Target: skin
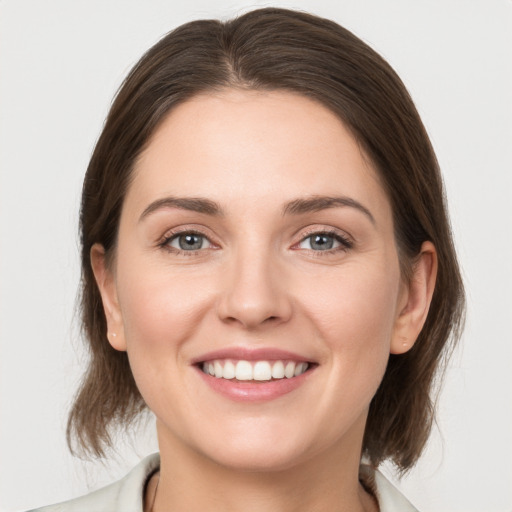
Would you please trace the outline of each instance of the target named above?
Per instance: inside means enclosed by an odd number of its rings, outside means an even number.
[[[424,243],[409,282],[402,281],[394,236],[391,206],[374,169],[344,125],[332,112],[310,99],[288,92],[260,92],[230,89],[196,97],[176,107],[158,128],[134,169],[134,178],[123,204],[115,260],[107,268],[103,248],[96,244],[90,253],[108,321],[110,342],[117,350],[126,350],[139,390],[157,418],[157,430],[162,462],[153,510],[263,511],[378,510],[375,503],[358,482],[361,446],[369,404],[382,378],[390,352],[400,354],[411,348],[425,320],[435,283],[436,253],[431,243]],[[190,361],[207,352],[227,347],[271,347],[296,352],[317,364],[298,389],[276,399],[255,403],[235,402],[211,390]],[[150,204],[165,197],[202,197],[219,204],[222,216],[163,206],[143,215]],[[282,213],[286,203],[315,196],[343,196],[363,206],[368,212],[348,204],[300,213]],[[176,233],[192,231],[204,234],[203,249],[179,253]],[[349,242],[337,241],[329,252],[311,246],[311,234],[325,233]],[[153,478],[147,495],[152,497],[157,481]]]

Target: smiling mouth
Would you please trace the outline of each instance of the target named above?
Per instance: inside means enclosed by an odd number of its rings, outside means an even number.
[[[302,375],[312,367],[312,363],[299,361],[285,360],[269,361],[263,360],[257,361],[216,359],[214,360],[206,361],[199,364],[200,369],[206,374],[221,379],[240,381],[268,382],[275,380],[290,379]]]

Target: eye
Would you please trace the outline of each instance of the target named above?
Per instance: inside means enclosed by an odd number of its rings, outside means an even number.
[[[298,248],[316,251],[326,251],[340,249],[347,249],[351,247],[351,243],[347,240],[338,234],[322,232],[314,233],[304,238],[298,245]]]
[[[182,251],[195,251],[210,248],[212,244],[205,236],[199,233],[193,232],[184,232],[175,235],[171,237],[166,241],[166,245],[175,249]]]

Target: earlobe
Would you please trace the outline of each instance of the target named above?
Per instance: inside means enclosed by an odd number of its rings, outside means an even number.
[[[107,322],[108,330],[106,334],[108,340],[114,349],[125,352],[126,348],[122,316],[118,301],[115,280],[113,273],[108,267],[106,261],[105,251],[102,245],[98,244],[94,244],[91,249],[90,254],[91,264],[96,282],[101,296],[104,311]]]
[[[437,271],[437,252],[432,242],[423,242],[419,256],[414,263],[412,275],[408,283],[405,283],[398,314],[395,324],[390,350],[391,354],[403,354],[412,348],[423,327],[427,317],[435,286]]]

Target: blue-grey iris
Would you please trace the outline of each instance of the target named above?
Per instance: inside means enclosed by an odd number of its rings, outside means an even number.
[[[332,248],[334,244],[334,239],[331,235],[318,234],[311,236],[310,243],[311,248],[315,250],[328,250]]]
[[[200,235],[194,234],[189,233],[189,234],[179,236],[179,240],[178,240],[180,248],[184,250],[197,250],[202,248],[203,242],[203,237]]]

